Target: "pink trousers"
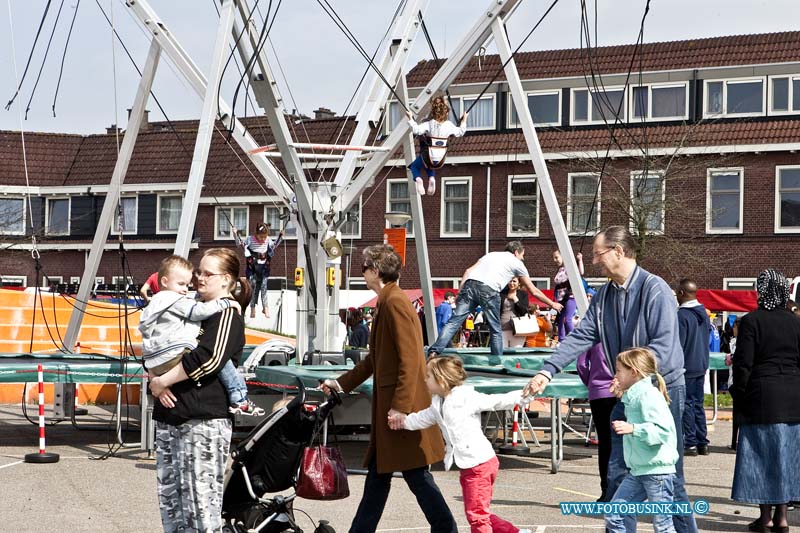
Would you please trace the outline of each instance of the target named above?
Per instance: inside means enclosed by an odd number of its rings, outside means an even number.
[[[519,529],[509,522],[498,517],[489,511],[493,491],[493,487],[499,467],[499,462],[496,456],[491,459],[474,467],[460,470],[460,479],[466,516],[472,533],[518,533]]]

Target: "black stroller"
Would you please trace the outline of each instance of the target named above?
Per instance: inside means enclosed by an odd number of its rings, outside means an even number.
[[[224,531],[277,533],[287,531],[302,533],[294,518],[293,502],[296,497],[294,490],[289,494],[268,495],[295,488],[304,448],[309,445],[317,428],[323,424],[335,406],[342,402],[335,391],[322,405],[306,404],[306,390],[298,378],[298,394],[288,404],[267,416],[231,453],[231,463],[226,473],[222,509],[222,515],[225,525]],[[321,520],[314,533],[335,533],[333,528]]]

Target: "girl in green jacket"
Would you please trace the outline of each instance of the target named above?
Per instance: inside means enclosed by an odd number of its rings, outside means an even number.
[[[657,365],[654,353],[647,348],[634,348],[620,353],[617,357],[615,377],[610,387],[611,392],[617,395],[625,405],[626,420],[612,421],[612,429],[618,434],[623,435],[624,459],[629,471],[612,498],[612,503],[651,502],[673,502],[673,479],[678,458],[676,429],[669,408],[669,398],[663,377],[657,372]],[[654,532],[674,532],[672,516],[667,514],[653,514]],[[606,514],[606,528],[612,532],[625,532],[624,514]],[[653,374],[657,381],[657,387],[652,383]]]

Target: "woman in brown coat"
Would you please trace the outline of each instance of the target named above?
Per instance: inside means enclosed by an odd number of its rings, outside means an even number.
[[[375,245],[364,250],[364,263],[362,269],[367,286],[379,295],[369,341],[369,355],[351,370],[335,380],[325,380],[323,388],[335,388],[348,393],[371,376],[373,377],[373,397],[370,441],[365,460],[368,472],[361,501],[350,529],[351,533],[374,532],[378,526],[389,492],[393,472],[400,471],[409,488],[414,494],[431,527],[431,531],[437,533],[456,533],[457,529],[454,519],[427,466],[444,458],[443,438],[437,426],[419,431],[391,431],[387,421],[393,414],[414,412],[430,407],[431,397],[425,384],[426,372],[420,323],[412,306],[405,294],[397,285],[402,261],[390,245]]]

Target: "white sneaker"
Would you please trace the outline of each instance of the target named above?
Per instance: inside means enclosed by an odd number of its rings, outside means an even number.
[[[423,184],[423,182],[421,178],[416,178],[415,181],[416,190],[417,192],[420,196],[425,195],[425,188]]]
[[[229,413],[236,415],[253,416],[265,416],[265,410],[255,404],[250,400],[250,399],[246,399],[238,405],[230,406],[229,409]]]
[[[427,194],[430,195],[434,195],[436,191],[436,182],[434,177],[429,177],[427,190]]]

